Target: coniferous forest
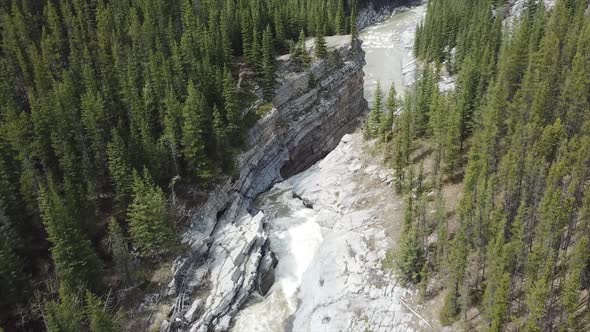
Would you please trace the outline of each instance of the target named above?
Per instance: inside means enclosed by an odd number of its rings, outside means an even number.
[[[324,36],[356,32],[356,12],[370,2],[380,5],[388,1],[295,0],[0,0],[0,330],[120,331],[126,319],[112,302],[112,289],[142,287],[147,272],[182,250],[178,237],[187,205],[201,202],[213,186],[236,173],[234,158],[243,148],[243,139],[252,121],[243,112],[260,98],[271,102],[275,86],[276,56],[289,53],[300,66],[309,65],[310,55],[304,50],[305,36],[316,36],[314,57],[323,58],[328,55]],[[443,325],[494,331],[590,331],[590,12],[588,0],[558,0],[548,9],[542,0],[526,0],[523,12],[516,17],[510,14],[510,0],[429,0],[425,18],[417,28],[414,53],[419,61],[417,83],[400,98],[393,87],[378,86],[363,134],[377,141],[394,171],[394,188],[405,199],[402,227],[395,263],[401,283],[416,286],[424,299],[443,297],[439,318]],[[451,89],[438,82],[451,77],[455,83]]]
[[[264,99],[271,100],[274,88],[275,56],[292,52],[301,54],[304,36],[350,33],[357,3],[340,0],[124,0],[0,0],[0,327],[65,331],[119,331],[117,316],[106,310],[103,302],[111,288],[122,287],[141,279],[135,261],[156,262],[175,248],[178,216],[173,206],[175,195],[184,195],[187,201],[199,201],[219,179],[233,174],[233,157],[240,151],[247,124],[241,111],[258,99],[254,92],[262,88]],[[325,49],[321,47],[318,56],[324,56]]]
[[[425,20],[417,28],[414,52],[421,63],[419,78],[413,89],[399,102],[392,93],[387,103],[375,101],[364,132],[383,143],[395,172],[397,190],[405,196],[404,228],[397,257],[400,277],[407,284],[416,284],[426,299],[439,293],[446,298],[439,317],[444,326],[463,319],[463,327],[494,331],[588,331],[590,327],[590,33],[589,4],[587,0],[557,0],[552,8],[546,8],[543,1],[527,0],[522,15],[510,18],[506,0],[430,0]],[[443,89],[438,83],[441,76],[455,76],[455,89]],[[432,288],[433,277],[444,281],[440,289]],[[455,198],[447,194],[451,188],[460,188]],[[429,167],[420,155],[428,150]],[[399,108],[400,112],[392,125],[388,122]],[[473,315],[474,307],[481,315]]]

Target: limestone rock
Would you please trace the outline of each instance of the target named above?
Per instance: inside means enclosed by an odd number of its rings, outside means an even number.
[[[195,321],[197,317],[198,311],[202,308],[203,304],[203,303],[202,299],[198,299],[193,302],[193,303],[189,309],[185,314],[184,317],[186,321],[191,323]]]
[[[276,256],[270,249],[269,241],[267,240],[263,248],[264,255],[261,261],[260,265],[258,269],[257,290],[262,296],[266,295],[274,283],[275,279],[274,271],[278,263],[278,260]]]
[[[265,214],[253,212],[253,200],[260,194],[282,179],[306,169],[325,156],[337,146],[343,136],[355,129],[368,109],[364,96],[363,78],[364,54],[359,41],[351,45],[349,37],[338,36],[326,38],[333,56],[327,59],[315,61],[308,69],[300,73],[289,72],[289,57],[279,58],[279,68],[276,93],[273,102],[273,109],[256,123],[246,135],[246,150],[237,157],[237,167],[240,171],[236,178],[225,181],[211,192],[208,199],[191,217],[191,226],[182,241],[190,246],[191,251],[174,265],[174,279],[170,282],[169,293],[177,295],[177,307],[171,321],[181,320],[179,324],[174,323],[173,330],[206,331],[212,329],[223,331],[228,329],[234,316],[241,306],[257,287],[262,294],[272,286],[274,276],[273,271],[276,261],[271,254],[262,250],[267,237],[263,227]],[[194,309],[185,303],[194,303],[196,298],[203,298],[201,310]],[[316,85],[309,87],[309,76],[314,76]],[[246,112],[256,111],[254,107]]]

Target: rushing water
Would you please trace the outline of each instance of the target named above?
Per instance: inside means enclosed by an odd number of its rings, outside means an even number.
[[[356,230],[374,219],[369,211],[351,207],[358,201],[356,178],[361,168],[360,160],[354,154],[360,154],[359,144],[344,142],[324,160],[302,173],[276,185],[258,199],[257,206],[265,215],[268,224],[271,247],[279,259],[275,274],[275,283],[267,296],[254,299],[236,316],[233,332],[276,331],[314,331],[321,326],[323,331],[354,330],[364,330],[363,324],[369,317],[356,321],[349,313],[348,307],[354,307],[354,294],[363,294],[363,280],[370,271],[362,266],[365,261],[377,262],[377,257],[370,258],[368,245],[364,243],[366,232],[371,231],[371,239],[377,238],[385,244],[384,231],[363,229],[363,233]],[[366,55],[365,80],[365,95],[369,101],[379,80],[386,91],[393,82],[399,92],[412,80],[414,68],[411,50],[415,28],[425,10],[422,6],[395,15],[381,24],[363,30],[360,35]],[[388,330],[407,330],[401,324],[408,321],[408,315],[398,314]],[[298,195],[303,195],[315,204],[312,209],[302,202]],[[397,296],[398,290],[391,286],[388,297]],[[321,314],[313,314],[329,305],[335,307]],[[342,258],[343,252],[353,253],[352,258]],[[366,253],[357,260],[357,253]]]

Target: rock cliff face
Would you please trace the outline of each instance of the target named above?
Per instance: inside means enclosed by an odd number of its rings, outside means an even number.
[[[170,282],[168,295],[176,298],[170,320],[164,323],[162,330],[188,330],[192,331],[227,330],[231,324],[231,320],[250,294],[258,289],[265,293],[272,281],[272,269],[277,265],[268,249],[263,212],[252,211],[254,199],[277,181],[302,171],[320,159],[337,146],[343,136],[357,127],[361,117],[367,110],[367,103],[363,96],[363,77],[364,55],[359,42],[349,43],[350,37],[327,37],[328,45],[332,50],[328,59],[314,62],[309,69],[299,73],[292,71],[293,65],[287,56],[280,58],[276,95],[273,101],[273,109],[253,126],[247,136],[247,150],[238,157],[239,176],[232,181],[228,181],[214,190],[209,199],[192,218],[191,229],[184,235],[184,241],[190,245],[191,251],[187,256],[177,261],[174,266],[174,279]]]

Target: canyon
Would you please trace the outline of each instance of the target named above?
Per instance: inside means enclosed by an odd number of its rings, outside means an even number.
[[[262,281],[264,274],[272,275],[273,255],[268,249],[268,234],[264,226],[264,215],[253,207],[254,199],[276,182],[302,171],[325,156],[337,146],[343,136],[357,128],[363,115],[368,109],[363,93],[363,78],[364,54],[359,41],[350,43],[350,36],[327,37],[332,54],[328,59],[313,62],[309,69],[295,73],[291,68],[288,55],[280,59],[278,86],[271,111],[263,115],[249,131],[246,143],[248,149],[238,157],[239,174],[236,179],[228,180],[213,191],[205,204],[192,217],[191,227],[184,237],[184,241],[191,249],[190,254],[174,262],[174,279],[169,284],[168,295],[176,297],[170,322],[165,322],[163,328],[196,331],[205,331],[210,328],[217,330],[227,330],[233,317],[255,288],[267,288]],[[248,111],[256,111],[258,104]]]

